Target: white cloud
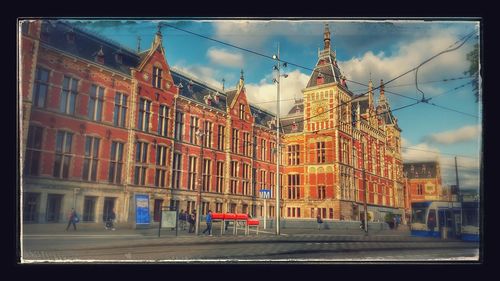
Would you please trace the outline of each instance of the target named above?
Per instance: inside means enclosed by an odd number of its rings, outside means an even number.
[[[466,142],[472,140],[477,140],[481,135],[481,125],[479,124],[477,125],[473,125],[465,126],[461,128],[455,130],[445,131],[446,132],[432,134],[424,137],[424,140],[430,143],[447,144],[452,144],[462,142]]]
[[[301,90],[304,89],[307,84],[309,77],[308,75],[304,74],[297,70],[288,73],[288,78],[281,78],[280,97],[280,115],[283,116],[287,114],[294,104],[294,98],[300,99],[303,96]],[[269,111],[276,114],[276,109],[277,87],[272,81],[272,73],[271,73],[261,80],[259,84],[245,84],[246,91],[249,102]]]
[[[173,68],[200,80],[216,88],[222,88],[222,83],[213,77],[222,77],[218,70],[204,66],[198,65],[194,65],[184,66],[174,65]]]
[[[438,161],[441,169],[441,176],[443,185],[450,185],[456,183],[455,160],[454,156],[443,154],[440,153],[439,149],[430,146],[426,143],[421,143],[408,147],[409,143],[407,145],[403,145],[403,163],[430,161]],[[477,158],[465,157],[457,156],[457,165],[459,177],[459,183],[461,188],[478,188],[480,179],[480,161],[479,154]]]
[[[410,42],[401,43],[395,47],[395,51],[390,54],[382,52],[376,54],[371,51],[365,53],[360,57],[354,57],[348,60],[339,62],[340,68],[348,79],[367,84],[370,78],[370,73],[375,86],[379,86],[380,78],[386,82],[417,66],[434,55],[444,50],[457,41],[459,37],[455,29],[436,29],[426,34],[433,34],[417,38]],[[430,61],[421,67],[418,72],[418,81],[438,80],[440,78],[446,78],[463,76],[463,72],[467,70],[469,63],[466,59],[466,53],[471,49],[467,44],[455,51],[443,54]],[[411,84],[415,83],[415,72],[411,72],[388,85],[389,86],[400,84]],[[431,85],[421,84],[419,86],[424,92],[430,96],[435,95],[442,92],[442,88]],[[415,87],[410,85],[411,93],[415,95]],[[357,89],[361,89],[361,86],[350,84]],[[391,96],[392,99],[399,99],[395,96]],[[401,91],[400,87],[399,89],[393,91]]]
[[[421,144],[414,145],[410,147],[404,146],[402,153],[403,160],[405,163],[410,162],[431,161],[435,161],[439,159],[440,154],[439,149],[431,147],[425,143],[419,143]]]
[[[217,64],[232,67],[242,68],[244,61],[242,54],[238,53],[232,53],[225,49],[220,49],[213,47],[207,50],[207,55],[211,62]]]

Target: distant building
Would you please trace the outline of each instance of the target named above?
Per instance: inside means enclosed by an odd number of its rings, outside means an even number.
[[[403,169],[406,180],[406,187],[408,191],[408,201],[410,205],[413,202],[437,200],[449,200],[448,196],[443,196],[443,191],[441,173],[439,162],[435,161],[431,161],[427,162],[421,162],[405,163]]]

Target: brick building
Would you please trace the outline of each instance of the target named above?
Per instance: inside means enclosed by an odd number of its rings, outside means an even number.
[[[430,161],[426,162],[419,162],[405,163],[403,169],[408,191],[408,203],[423,201],[442,200],[448,198],[443,198],[443,191],[440,167],[439,162],[435,161]]]
[[[191,211],[199,206],[203,215],[210,209],[217,212],[242,212],[262,217],[264,205],[257,192],[261,189],[271,189],[271,199],[267,203],[267,214],[272,218],[275,213],[276,157],[275,115],[248,103],[246,96],[243,71],[235,89],[219,89],[169,66],[165,55],[161,31],[157,30],[150,48],[142,52],[128,49],[63,21],[37,20],[22,22],[20,33],[20,86],[22,131],[20,137],[22,144],[21,160],[24,167],[22,180],[23,218],[25,222],[62,222],[71,208],[75,207],[84,222],[100,222],[114,208],[119,222],[136,223],[136,205],[138,196],[146,197],[152,221],[158,221],[162,205]],[[282,137],[281,215],[286,218],[313,218],[318,214],[327,219],[358,220],[365,202],[365,179],[368,210],[373,220],[382,219],[385,212],[401,213],[404,203],[400,138],[401,131],[390,109],[381,83],[380,96],[376,107],[370,80],[369,94],[357,97],[349,90],[330,47],[330,32],[326,26],[324,36],[325,46],[300,100],[281,122],[284,133]]]
[[[243,71],[236,90],[225,92],[169,67],[162,44],[161,30],[156,33],[150,49],[142,52],[128,50],[115,43],[61,21],[24,21],[21,27],[20,46],[21,64],[20,68],[23,130],[22,136],[23,188],[23,216],[25,222],[57,222],[66,220],[65,214],[74,206],[85,222],[100,222],[112,209],[116,210],[118,222],[135,222],[135,195],[147,196],[152,219],[157,221],[162,206],[173,206],[190,211],[196,208],[196,202],[200,200],[203,215],[210,209],[219,212],[242,212],[260,216],[264,209],[256,188],[273,187],[276,156],[273,150],[276,139],[271,122],[273,115],[248,103],[246,98]],[[268,214],[274,214],[274,205],[270,201]]]
[[[324,38],[324,49],[318,52],[318,60],[307,85],[303,91],[303,99],[298,100],[287,116],[282,119],[285,136],[285,174],[283,179],[284,217],[314,218],[319,214],[322,218],[342,220],[359,220],[364,209],[366,184],[366,201],[371,220],[383,220],[386,213],[403,214],[404,203],[400,129],[384,94],[384,86],[382,80],[380,86],[380,96],[376,107],[370,80],[367,95],[356,95],[349,90],[346,81],[336,61],[336,53],[331,48],[330,29],[325,25]],[[365,186],[363,182],[363,170],[365,174]]]

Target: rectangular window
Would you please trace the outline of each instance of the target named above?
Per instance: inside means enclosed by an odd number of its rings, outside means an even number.
[[[176,110],[175,125],[175,139],[179,141],[182,141],[184,126],[184,113],[177,111]]]
[[[70,164],[72,156],[71,151],[73,134],[68,132],[62,131],[58,131],[56,138],[56,146],[54,166],[53,175],[55,177],[68,179]]]
[[[167,136],[169,120],[168,115],[169,117],[169,110],[167,106],[165,105],[160,105],[159,109],[158,118],[158,134],[161,136]]]
[[[221,193],[223,192],[224,182],[224,162],[220,161],[217,162],[217,163],[216,190],[217,193]]]
[[[217,213],[222,213],[222,207],[223,203],[215,203],[216,206],[215,211]]]
[[[143,142],[137,142],[136,147],[136,158],[135,156],[136,165],[134,171],[134,184],[139,185],[145,185],[146,173],[147,168],[146,163],[147,165],[148,144]]]
[[[174,153],[172,169],[172,188],[178,189],[180,188],[181,176],[181,167],[182,154],[178,153]]]
[[[230,192],[231,194],[235,194],[237,193],[238,177],[238,162],[236,161],[231,161],[231,169],[230,174],[231,178],[230,185]]]
[[[334,208],[329,208],[329,218],[332,219],[333,219],[333,214],[334,216],[333,209]]]
[[[242,185],[242,189],[243,195],[251,195],[250,192],[250,165],[245,163],[243,165],[243,170]]]
[[[41,154],[43,133],[43,128],[41,127],[30,125],[29,127],[26,148],[25,164],[24,169],[24,174],[29,175],[39,175],[39,170],[41,158]]]
[[[43,68],[37,67],[33,90],[33,103],[35,107],[45,108],[46,104],[47,96],[49,84],[48,85],[49,77],[49,71]]]
[[[267,140],[263,139],[261,141],[261,153],[260,157],[262,161],[266,161],[266,151],[267,153],[266,145],[266,141]]]
[[[142,131],[148,132],[149,130],[150,113],[151,105],[151,101],[141,98],[139,104],[138,119],[138,123],[137,128]]]
[[[153,67],[153,73],[152,86],[156,88],[161,88],[162,76],[162,70],[161,68]]]
[[[296,145],[289,145],[288,148],[288,165],[299,165],[300,163],[300,157],[299,159],[300,154],[299,150],[299,146],[298,144]]]
[[[191,214],[193,210],[197,209],[194,207],[196,207],[195,203],[197,202],[193,201],[187,201],[186,208],[186,212],[187,210],[188,214]]]
[[[244,104],[240,104],[239,113],[239,117],[241,120],[245,120],[245,106]]]
[[[101,121],[102,117],[102,111],[104,99],[104,88],[95,85],[91,85],[91,86],[88,105],[88,113],[87,117],[91,120],[97,121]]]
[[[246,156],[251,156],[251,151],[250,134],[248,132],[244,132],[243,135],[243,154]]]
[[[85,196],[84,201],[84,207],[83,212],[82,221],[90,222],[94,222],[95,220],[95,208],[97,200],[97,197],[91,196]]]
[[[60,102],[60,106],[59,108],[61,113],[69,114],[74,115],[75,113],[75,107],[78,85],[78,80],[75,79],[67,76],[64,76],[61,94]]]
[[[201,213],[202,215],[206,215],[208,211],[209,209],[210,211],[210,203],[208,202],[202,202],[202,206],[201,206],[202,208]]]
[[[99,155],[99,151],[100,139],[93,137],[86,136],[85,145],[85,152],[83,166],[83,180],[88,181],[97,181],[97,171],[99,159],[98,160]]]
[[[118,184],[122,183],[122,178],[123,156],[123,150],[124,144],[122,143],[113,141],[111,144],[110,164],[109,173],[109,182],[114,183],[118,183]]]
[[[167,160],[167,147],[158,145],[156,149],[156,167],[157,165],[155,172],[155,186],[158,187],[165,187],[165,183]]]
[[[353,165],[356,170],[359,167],[358,162],[358,158],[357,156],[358,152],[357,148],[353,148],[353,155],[352,157],[353,161]]]
[[[204,129],[203,146],[208,148],[212,148],[212,144],[213,132],[213,124],[209,121],[205,121],[204,124]]]
[[[126,123],[127,103],[127,96],[119,92],[116,92],[115,98],[114,113],[114,117],[113,122],[115,126],[120,127],[125,127]]]
[[[154,202],[154,209],[153,218],[154,222],[158,222],[160,221],[162,208],[163,203],[163,199],[155,199]]]
[[[316,145],[317,163],[325,163],[326,161],[326,153],[325,142],[317,142]]]
[[[232,137],[231,148],[231,152],[237,154],[239,151],[238,147],[239,145],[239,130],[233,128],[232,131]]]
[[[325,199],[326,197],[326,187],[323,185],[321,185],[317,187],[318,199]]]
[[[266,189],[266,170],[261,170],[260,173],[260,189],[263,190],[261,189]]]
[[[196,180],[197,168],[196,170],[197,164],[197,157],[193,156],[189,156],[189,160],[188,165],[189,163],[188,178],[188,190],[196,190]]]
[[[223,151],[225,148],[225,126],[219,125],[218,126],[218,142],[217,149]]]
[[[423,184],[417,184],[417,195],[423,195]]]
[[[202,190],[206,192],[212,191],[211,190],[211,166],[211,160],[209,159],[204,159],[203,162],[202,184]]]
[[[294,174],[292,175],[288,175],[288,199],[300,199],[300,175],[298,174]]]
[[[196,133],[198,132],[199,128],[199,123],[198,125],[199,118],[194,116],[191,116],[190,121],[190,132],[189,139],[190,143],[194,144],[198,144]]]
[[[276,163],[277,159],[276,143],[272,142],[270,142],[270,155],[269,160],[270,158],[271,163]]]
[[[166,171],[165,169],[157,168],[155,170],[155,186],[158,187],[165,187],[165,181]]]

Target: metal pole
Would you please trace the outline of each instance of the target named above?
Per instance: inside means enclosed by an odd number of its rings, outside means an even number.
[[[202,183],[203,163],[203,139],[204,133],[200,133],[201,143],[201,147],[200,166],[199,164],[200,169],[199,174],[200,172],[200,176],[198,179],[198,188],[197,205],[196,209],[197,209],[196,213],[195,224],[195,235],[199,234],[200,223],[201,211],[201,195]]]
[[[267,207],[266,203],[267,199],[264,199],[264,229],[266,229],[266,223],[267,211]]]
[[[365,145],[363,141],[362,144],[362,157],[363,155],[362,163],[363,167],[362,174],[363,179],[364,195],[364,229],[366,234],[368,234],[368,230],[367,217],[368,213],[367,212],[367,190],[365,176]]]
[[[279,59],[279,44],[278,42],[277,63],[277,104],[276,127],[276,131],[277,143],[276,147],[277,151],[276,156],[277,154],[276,177],[276,215],[275,220],[276,218],[276,235],[280,235],[280,169],[279,171],[280,165],[280,134],[279,130],[280,124],[280,67],[281,67]]]

